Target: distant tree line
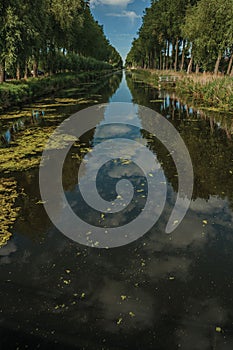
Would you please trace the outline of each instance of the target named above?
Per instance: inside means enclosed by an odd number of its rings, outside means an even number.
[[[31,70],[36,78],[39,68],[46,72],[52,74],[64,70],[69,70],[76,60],[83,66],[85,61],[83,57],[92,57],[91,63],[93,67],[93,59],[107,63],[117,67],[122,65],[122,60],[115,48],[111,46],[104,34],[103,29],[94,19],[91,13],[89,5],[89,1],[79,0],[0,0],[0,83],[4,82],[7,73],[19,79],[22,77],[27,78]],[[83,59],[78,60],[77,56]]]
[[[151,7],[146,9],[143,19],[143,23],[139,31],[138,38],[134,39],[132,46],[126,60],[126,65],[138,67],[162,69],[185,70],[189,73],[192,71],[210,71],[216,74],[220,71],[229,74],[233,75],[233,0],[152,0]]]

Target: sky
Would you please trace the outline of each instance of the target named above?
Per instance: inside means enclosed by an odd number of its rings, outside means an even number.
[[[91,0],[91,10],[94,17],[99,23],[104,26],[104,31],[111,44],[115,47],[122,57],[124,61],[130,49],[133,39],[137,36],[137,32],[140,27],[142,23],[142,18],[143,12],[145,8],[150,6],[150,0]]]

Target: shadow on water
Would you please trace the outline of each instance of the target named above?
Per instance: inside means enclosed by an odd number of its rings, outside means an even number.
[[[207,115],[183,105],[166,91],[158,91],[136,80],[129,74],[121,81],[113,76],[107,83],[98,102],[134,102],[137,111],[137,103],[155,109],[171,122],[181,134],[189,150],[193,163],[195,176],[194,193],[190,208],[183,222],[172,234],[166,235],[164,229],[175,201],[178,181],[175,165],[166,148],[144,130],[138,113],[133,116],[139,127],[122,129],[111,128],[105,123],[111,119],[111,114],[106,110],[101,123],[84,135],[68,154],[64,167],[63,185],[68,199],[84,218],[90,218],[89,208],[79,203],[77,178],[78,168],[87,151],[108,138],[126,137],[134,140],[143,139],[148,148],[156,155],[161,165],[168,184],[167,200],[163,214],[157,224],[142,238],[129,245],[114,249],[102,250],[85,247],[71,241],[55,229],[46,214],[40,199],[37,169],[14,174],[17,184],[17,190],[20,194],[17,202],[20,212],[12,230],[13,236],[0,251],[1,278],[0,337],[3,349],[11,349],[27,345],[31,348],[86,349],[233,349],[233,274],[232,270],[233,258],[232,224],[233,216],[233,146],[230,136],[231,130],[223,124],[225,117],[220,121],[216,115]],[[121,164],[117,162],[103,167],[100,178],[101,196],[110,201],[114,198],[116,181]],[[133,205],[130,212],[123,213],[123,222],[132,218],[138,210]],[[75,107],[59,106],[59,114],[64,107],[62,118]],[[127,178],[131,179],[132,169],[128,169]],[[55,108],[47,103],[47,110]],[[101,183],[102,176],[106,181]]]

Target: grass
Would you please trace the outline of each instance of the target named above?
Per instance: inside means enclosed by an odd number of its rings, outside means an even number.
[[[11,81],[0,85],[0,112],[10,107],[15,106],[21,106],[26,103],[30,102],[40,97],[45,96],[59,90],[64,89],[68,87],[74,87],[81,84],[89,84],[90,82],[94,82],[98,79],[102,77],[106,73],[110,71],[90,71],[78,73],[63,73],[52,76],[40,78],[29,78],[26,82],[25,80],[19,81]]]
[[[193,75],[189,77],[184,77],[177,82],[176,90],[179,95],[187,95],[194,101],[199,105],[201,104],[207,107],[227,111],[233,111],[233,80],[231,77],[221,76],[214,76],[206,74],[201,75]]]
[[[181,100],[188,100],[190,104],[196,107],[203,107],[209,110],[233,112],[233,78],[228,76],[215,76],[212,74],[205,73],[201,74],[192,74],[188,75],[184,72],[165,71],[153,70],[145,70],[141,69],[136,71],[140,79],[156,88],[159,88],[159,76],[177,76],[176,86],[172,89],[177,93],[177,97],[181,98]],[[170,86],[162,85],[166,88],[170,88]]]

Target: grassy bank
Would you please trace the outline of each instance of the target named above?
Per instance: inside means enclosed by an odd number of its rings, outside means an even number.
[[[176,89],[178,96],[186,96],[189,100],[193,101],[196,105],[201,106],[227,111],[233,112],[233,80],[231,77],[221,76],[216,77],[211,75],[203,74],[201,75],[183,76],[182,79],[179,79],[176,86]]]
[[[103,70],[101,71],[90,71],[78,73],[67,73],[59,74],[47,77],[37,78],[29,78],[26,82],[25,80],[19,81],[11,81],[0,85],[0,112],[10,107],[15,106],[20,106],[24,104],[32,101],[38,98],[62,89],[75,86],[80,83],[93,81],[102,77],[106,74],[109,74],[110,70]]]
[[[177,78],[176,85],[174,89],[180,99],[188,102],[193,106],[222,111],[233,112],[233,78],[226,76],[214,76],[210,74],[194,74],[188,75],[184,73],[169,71],[143,70],[135,70],[141,80],[159,89],[159,76],[176,76]],[[161,87],[170,88],[170,86],[165,84]]]

